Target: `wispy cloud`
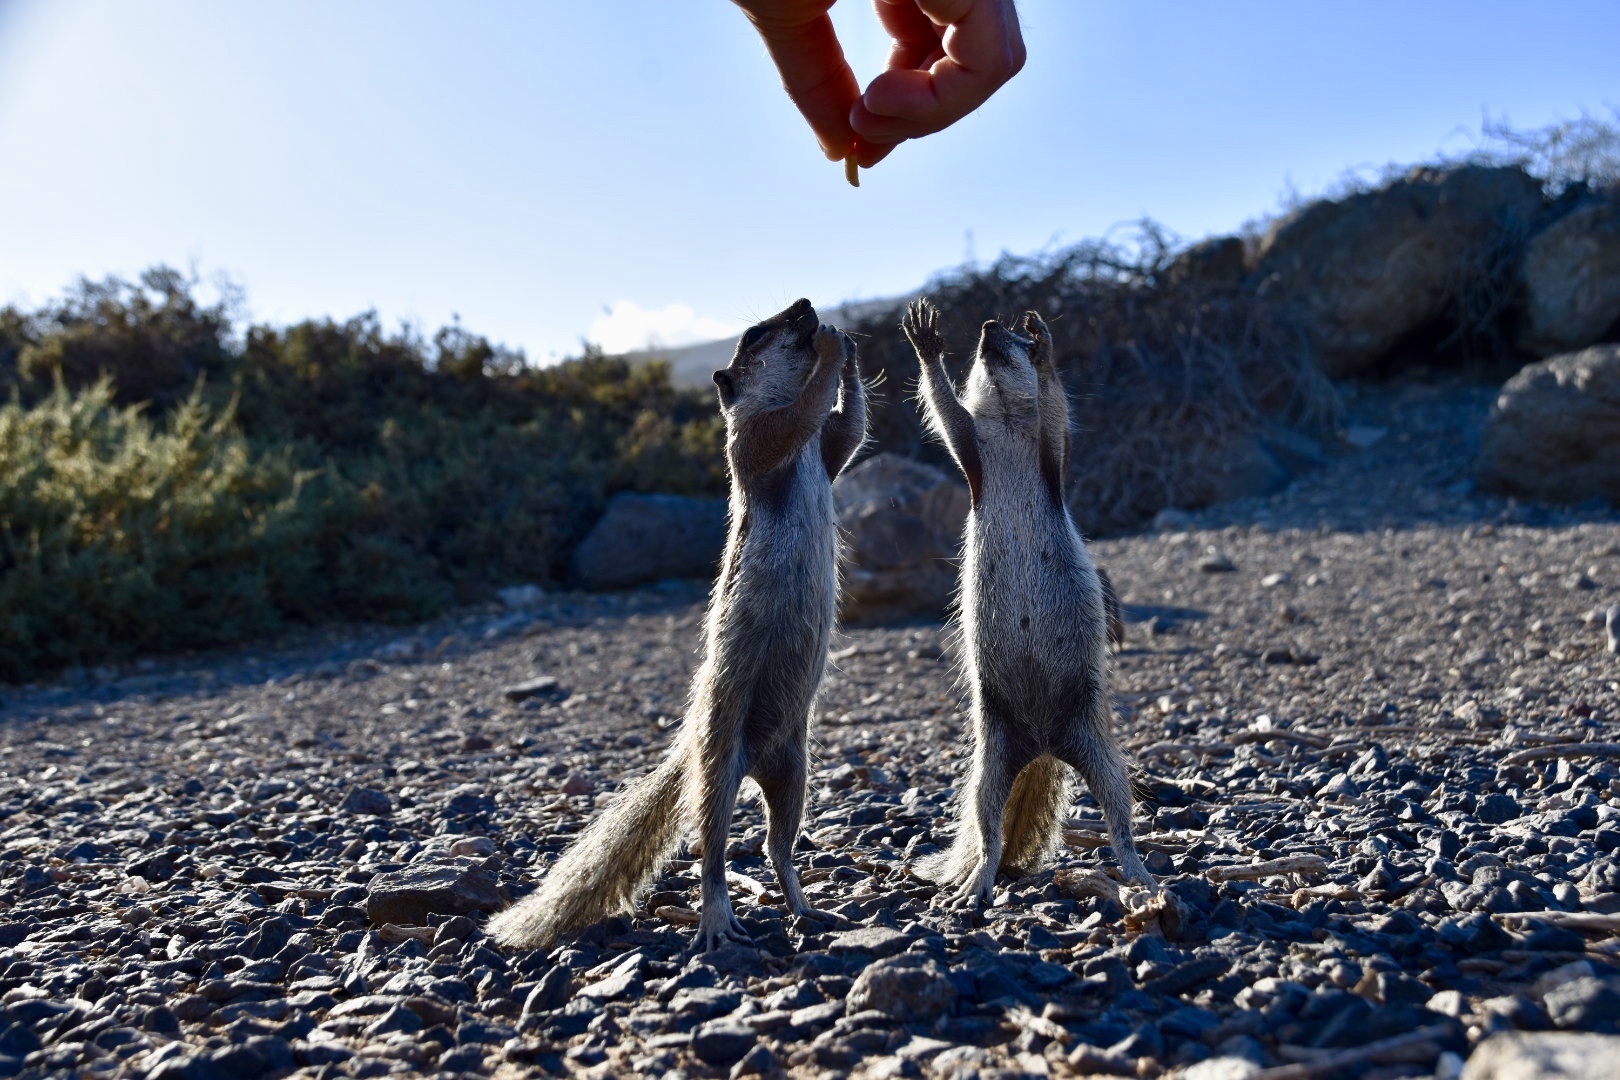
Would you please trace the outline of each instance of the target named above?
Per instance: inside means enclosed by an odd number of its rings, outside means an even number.
[[[699,314],[686,304],[673,303],[659,309],[647,309],[629,300],[619,300],[608,308],[606,314],[593,321],[586,336],[588,340],[611,354],[654,348],[676,347],[730,336],[739,330],[734,324]]]

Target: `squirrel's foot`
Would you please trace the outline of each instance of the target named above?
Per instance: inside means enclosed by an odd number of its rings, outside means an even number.
[[[1121,866],[1125,879],[1132,883],[1156,890],[1161,886],[1151,873],[1147,871],[1144,865],[1139,860],[1133,865]]]
[[[941,897],[940,902],[947,910],[962,911],[974,911],[990,904],[993,898],[994,870],[985,864],[967,875],[958,885],[954,891]]]
[[[688,952],[690,956],[701,955],[715,951],[728,945],[753,946],[751,937],[731,910],[727,909],[724,913],[711,920],[706,911],[700,919],[698,929]]]

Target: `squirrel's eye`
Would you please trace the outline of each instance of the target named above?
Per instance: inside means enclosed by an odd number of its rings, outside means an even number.
[[[740,343],[741,348],[748,349],[759,343],[767,333],[763,326],[756,325],[748,330],[743,336]]]

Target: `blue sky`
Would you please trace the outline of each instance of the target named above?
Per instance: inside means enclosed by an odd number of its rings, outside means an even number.
[[[977,113],[942,134],[902,147],[850,190],[791,108],[753,31],[726,0],[466,2],[256,0],[0,0],[0,302],[40,303],[80,274],[131,276],[157,261],[231,276],[245,287],[252,316],[274,322],[367,310],[434,328],[458,312],[466,326],[542,359],[578,353],[583,336],[630,348],[656,333],[667,343],[728,333],[804,294],[820,304],[901,293],[960,261],[1069,243],[1147,214],[1189,238],[1228,231],[1275,206],[1285,189],[1319,190],[1347,170],[1468,149],[1484,112],[1530,127],[1619,103],[1620,3],[1285,2],[1179,3],[1025,0],[1020,7],[1030,59],[1024,72]],[[879,69],[887,47],[867,2],[842,0],[834,10],[850,61],[864,81]]]

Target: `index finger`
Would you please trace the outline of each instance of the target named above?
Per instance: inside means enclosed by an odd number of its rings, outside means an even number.
[[[924,70],[888,70],[874,79],[850,114],[851,127],[863,137],[874,142],[894,142],[940,131],[983,104],[995,91],[1021,69],[1027,56],[1011,0],[915,0],[917,7],[933,21],[942,22],[951,15],[941,43],[945,54]]]
[[[805,117],[828,159],[844,159],[856,139],[850,123],[850,109],[860,98],[860,85],[846,60],[829,16],[824,15],[805,22],[785,26],[756,18],[755,23],[777,67],[789,97]]]

